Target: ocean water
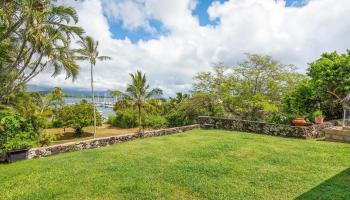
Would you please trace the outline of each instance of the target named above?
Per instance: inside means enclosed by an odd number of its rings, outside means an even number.
[[[115,113],[113,109],[112,108],[108,108],[99,106],[96,106],[97,111],[101,114],[105,121],[106,120],[107,120],[110,115],[115,115]],[[82,100],[84,99],[88,101],[89,102],[91,102],[91,98],[72,97],[65,97],[64,99],[65,103],[69,105],[73,104],[78,103]]]

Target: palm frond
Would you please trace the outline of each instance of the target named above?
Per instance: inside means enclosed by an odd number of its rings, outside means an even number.
[[[112,58],[108,56],[99,56],[97,59],[101,61],[107,60],[111,60]]]

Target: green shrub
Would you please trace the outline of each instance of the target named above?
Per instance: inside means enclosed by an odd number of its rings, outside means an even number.
[[[177,111],[176,109],[172,109],[166,116],[166,117],[168,124],[169,127],[175,127],[187,125],[193,124],[195,122],[193,122],[197,116],[192,116],[190,112],[185,112]]]
[[[47,133],[44,132],[40,134],[37,142],[38,146],[43,147],[43,146],[47,146],[53,142],[53,141],[58,140],[56,139],[60,137],[64,134],[60,133],[55,134]]]
[[[304,80],[297,85],[296,88],[289,93],[283,98],[282,103],[282,110],[286,113],[292,114],[296,116],[306,116],[312,113],[318,106],[319,99],[315,91],[314,87],[309,80]]]
[[[1,112],[0,115],[0,152],[4,152],[10,150],[26,148],[31,147],[35,144],[39,135],[39,131],[40,127],[39,120],[34,117],[27,119],[21,117],[18,113],[12,112]]]
[[[120,128],[133,128],[138,126],[137,112],[135,110],[131,109],[124,109],[126,110],[121,110],[117,112],[116,118],[113,124],[114,125]]]
[[[193,124],[197,123],[198,116],[224,116],[224,108],[222,103],[217,102],[217,100],[211,96],[211,95],[199,92],[200,93],[195,93],[192,97],[184,99],[174,108],[166,115],[166,118],[170,127],[173,127]]]
[[[85,101],[81,101],[80,103],[72,105],[61,107],[63,108],[59,109],[53,122],[54,126],[59,127],[71,127],[75,129],[76,136],[80,136],[83,132],[83,128],[87,126],[90,126],[94,124],[93,111],[93,105]],[[96,112],[96,124],[101,126],[102,122],[102,117],[100,113]]]
[[[166,128],[168,126],[168,122],[167,122],[166,118],[160,115],[146,115],[145,118],[145,123],[144,123],[147,128],[151,128],[156,129]]]
[[[116,116],[115,115],[112,115],[108,116],[108,118],[107,123],[111,125],[115,126]]]
[[[281,124],[290,125],[292,123],[293,117],[290,115],[288,115],[284,113],[276,113],[276,114],[268,116],[266,119],[266,122],[270,123]]]

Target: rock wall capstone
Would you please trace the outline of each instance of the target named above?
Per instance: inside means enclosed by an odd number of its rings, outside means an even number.
[[[145,133],[141,135],[137,133],[133,134],[123,135],[108,137],[92,139],[83,141],[66,143],[52,146],[36,148],[33,148],[29,150],[27,159],[30,159],[49,156],[65,152],[75,151],[83,149],[97,148],[107,146],[118,143],[132,140],[142,138],[174,134],[183,132],[197,128],[199,128],[199,124],[194,124],[196,125],[192,125],[172,128],[157,130],[143,132]]]
[[[199,124],[201,128],[210,128],[232,130],[237,131],[258,133],[263,134],[279,136],[293,137],[298,138],[315,138],[324,137],[325,135],[324,129],[333,126],[333,123],[326,122],[322,124],[318,124],[307,126],[294,126],[270,123],[254,121],[235,119],[204,116],[200,116],[198,120]]]

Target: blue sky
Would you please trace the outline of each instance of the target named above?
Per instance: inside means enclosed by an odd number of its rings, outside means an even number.
[[[149,23],[151,28],[155,29],[155,32],[151,32],[144,29],[144,28],[140,27],[134,30],[129,30],[124,28],[121,20],[109,20],[109,26],[114,38],[119,39],[124,39],[128,37],[133,43],[137,43],[140,39],[141,40],[147,41],[151,39],[157,39],[161,36],[165,36],[171,32],[163,25],[161,21],[154,19],[149,19]],[[209,25],[214,26],[218,25],[221,21],[219,19],[211,20],[209,17],[207,10],[210,5],[215,1],[222,3],[229,0],[199,0],[195,8],[192,12],[192,15],[198,17],[199,23],[201,26],[205,26]],[[301,7],[306,5],[310,0],[285,0],[286,4],[286,7]]]

